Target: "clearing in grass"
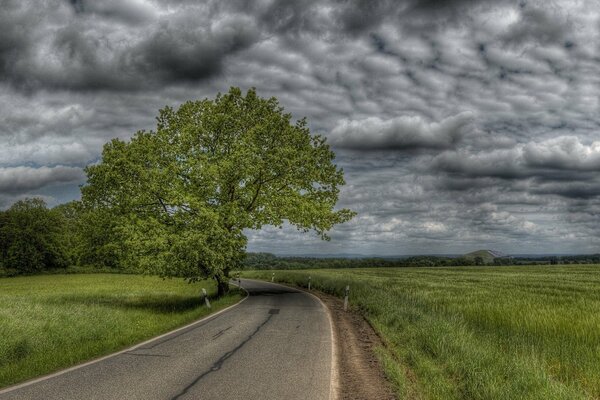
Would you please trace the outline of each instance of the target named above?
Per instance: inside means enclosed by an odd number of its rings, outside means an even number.
[[[0,279],[0,388],[9,385],[70,366],[95,357],[107,354],[168,331],[232,304],[241,299],[242,295],[237,289],[223,298],[212,301],[212,310],[207,309],[200,295],[202,288],[206,288],[210,297],[216,293],[216,284],[212,281],[205,281],[189,284],[181,279],[164,279],[148,276],[109,274],[48,275]]]
[[[399,398],[441,399],[600,399],[600,266],[595,265],[573,266],[472,267],[464,268],[411,268],[275,271],[276,280],[306,287],[310,274],[313,288],[342,296],[346,285],[350,285],[350,303],[361,310],[388,346],[378,351],[389,379],[394,382]],[[270,280],[272,271],[250,271],[244,276]]]

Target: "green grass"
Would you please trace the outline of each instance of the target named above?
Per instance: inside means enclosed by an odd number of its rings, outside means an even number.
[[[0,279],[0,388],[124,348],[193,321],[209,313],[199,295],[202,287],[206,288],[210,295],[216,294],[216,285],[211,281],[188,284],[181,280],[170,279],[164,280],[156,277],[133,275],[101,274],[83,274],[79,275],[49,275]],[[212,302],[212,312],[230,305],[243,297],[238,290],[233,290],[230,295]]]
[[[386,343],[386,347],[376,350],[400,398],[443,399],[600,399],[600,266],[583,266],[425,268],[275,271],[276,281],[305,286],[310,274],[314,288],[341,296],[346,283],[351,287],[350,303],[364,314]],[[270,279],[271,271],[254,271],[244,273],[248,277]]]

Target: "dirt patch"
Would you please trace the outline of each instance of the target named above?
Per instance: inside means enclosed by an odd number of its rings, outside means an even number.
[[[382,366],[374,353],[374,348],[383,344],[380,339],[366,320],[358,312],[343,310],[343,301],[335,296],[313,291],[326,305],[329,309],[332,317],[337,345],[337,356],[339,375],[339,383],[338,400],[391,400],[396,398],[390,384],[385,377]]]

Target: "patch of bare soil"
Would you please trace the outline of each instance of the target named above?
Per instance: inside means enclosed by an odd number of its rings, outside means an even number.
[[[332,317],[337,346],[337,352],[339,379],[338,400],[388,400],[396,399],[390,384],[384,374],[382,366],[374,353],[374,348],[383,344],[366,319],[357,312],[343,310],[343,300],[327,294],[313,291],[328,307]]]

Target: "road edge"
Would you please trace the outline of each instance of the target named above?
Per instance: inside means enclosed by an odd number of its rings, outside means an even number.
[[[242,287],[240,287],[246,294],[246,296],[234,304],[231,305],[214,313],[212,313],[200,319],[183,326],[136,344],[132,346],[119,351],[72,366],[52,373],[28,380],[24,382],[20,383],[0,389],[0,395],[4,394],[53,378],[78,369],[83,368],[133,350],[183,330],[194,326],[205,321],[215,317],[239,305],[243,302],[248,299],[249,295],[248,291]]]

